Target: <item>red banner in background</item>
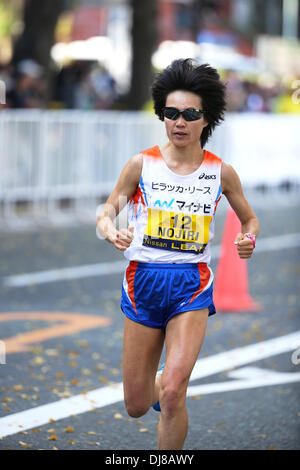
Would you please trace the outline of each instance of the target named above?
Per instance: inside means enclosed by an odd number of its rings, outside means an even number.
[[[71,39],[72,41],[89,39],[90,37],[97,36],[107,36],[107,31],[108,13],[106,7],[79,7],[74,12]]]

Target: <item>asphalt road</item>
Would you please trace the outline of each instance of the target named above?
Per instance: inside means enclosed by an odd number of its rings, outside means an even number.
[[[4,284],[11,276],[108,262],[113,266],[115,261],[123,262],[123,255],[106,242],[96,238],[94,224],[80,224],[61,228],[42,228],[21,232],[2,233],[0,247],[0,336],[11,350],[6,353],[5,364],[0,364],[0,440],[0,450],[29,449],[156,450],[156,429],[158,414],[152,410],[140,419],[128,418],[122,399],[117,397],[113,403],[101,406],[95,405],[91,410],[79,412],[79,408],[66,401],[67,416],[61,419],[51,419],[52,406],[44,408],[48,421],[44,424],[32,426],[26,417],[17,413],[32,409],[39,419],[42,413],[33,409],[76,396],[85,397],[90,390],[101,389],[98,396],[103,396],[102,389],[122,382],[122,351],[123,315],[120,310],[120,292],[123,273],[120,269],[114,272],[54,281],[50,279],[42,283],[25,279],[23,286]],[[295,345],[290,347],[288,335],[300,330],[299,314],[300,272],[299,243],[290,243],[282,235],[300,234],[299,199],[279,195],[275,198],[256,195],[253,199],[253,205],[261,224],[260,240],[277,237],[276,247],[258,250],[248,264],[249,287],[252,297],[263,306],[260,312],[219,312],[209,319],[207,333],[198,361],[215,356],[217,367],[190,382],[190,386],[211,385],[186,399],[190,422],[189,432],[184,446],[184,450],[298,450],[300,446],[300,408],[299,379],[300,367]],[[248,358],[248,346],[262,344],[279,337],[288,345],[282,349],[271,343],[271,350],[262,357],[257,352]],[[221,244],[226,207],[221,205],[217,216],[214,246]],[[77,326],[73,332],[70,327],[59,329],[66,321],[62,314],[79,314]],[[84,329],[86,316],[104,319],[103,324]],[[3,419],[16,414],[19,425],[13,432]],[[238,348],[232,368],[221,354]],[[230,389],[229,383],[240,380],[243,373],[245,386]],[[273,384],[263,379],[259,382],[262,372],[276,378]],[[46,329],[49,336],[41,340],[40,332]],[[61,317],[51,318],[47,313],[60,313]],[[212,269],[216,269],[218,259],[212,259]],[[229,375],[230,371],[239,374],[235,377]],[[29,317],[29,312],[37,315]]]

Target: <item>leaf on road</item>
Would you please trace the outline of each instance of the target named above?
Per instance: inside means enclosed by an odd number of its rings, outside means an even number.
[[[65,376],[65,374],[61,372],[58,372],[54,375],[58,378],[64,378]]]
[[[20,441],[19,440],[19,444],[24,448],[31,448],[31,445],[24,443],[26,442]]]
[[[48,356],[53,357],[55,357],[59,355],[59,351],[58,351],[55,349],[48,349],[43,352]]]
[[[15,385],[12,387],[14,391],[22,391],[23,389],[23,385],[19,384]]]
[[[104,384],[107,384],[108,383],[108,379],[106,377],[102,376],[100,378],[99,376],[99,381]]]
[[[39,365],[44,363],[45,362],[44,358],[40,356],[36,356],[31,362],[31,364],[35,365]]]
[[[74,432],[74,428],[71,426],[69,426],[65,428],[64,431],[67,432]]]

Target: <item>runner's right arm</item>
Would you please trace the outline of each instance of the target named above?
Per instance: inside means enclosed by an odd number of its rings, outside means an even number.
[[[129,246],[133,238],[133,228],[132,228],[117,230],[114,223],[114,219],[125,206],[137,189],[140,179],[142,170],[143,158],[141,154],[133,156],[124,167],[121,173],[118,181],[114,189],[108,198],[97,219],[97,229],[103,237],[114,245],[118,249],[122,251],[126,250]]]

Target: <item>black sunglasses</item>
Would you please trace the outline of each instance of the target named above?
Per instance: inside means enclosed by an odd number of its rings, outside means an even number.
[[[164,107],[162,111],[163,116],[171,120],[177,120],[180,114],[181,114],[186,121],[195,121],[201,119],[203,112],[202,110],[193,108],[188,108],[184,110],[181,110],[181,111],[176,108],[172,107]]]

